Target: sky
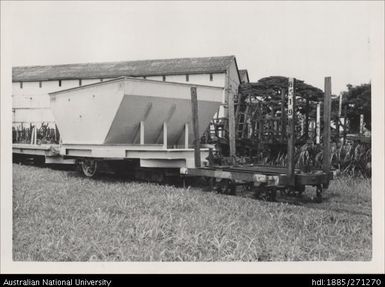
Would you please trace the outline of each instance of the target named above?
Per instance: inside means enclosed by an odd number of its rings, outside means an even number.
[[[235,55],[240,69],[247,69],[252,83],[266,76],[280,76],[295,77],[322,89],[325,76],[332,76],[332,94],[337,94],[346,89],[347,84],[359,85],[371,81],[371,66],[372,62],[371,47],[373,25],[378,23],[379,10],[383,9],[383,2],[347,2],[343,1],[331,2],[255,2],[251,1],[205,2],[201,1],[139,2],[126,1],[120,2],[87,1],[83,2],[41,2],[18,1],[7,3],[7,29],[11,30],[12,66],[39,65],[172,58]]]

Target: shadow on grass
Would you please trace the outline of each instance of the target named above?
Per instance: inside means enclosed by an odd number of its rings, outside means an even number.
[[[76,169],[75,165],[71,164],[46,164],[45,167],[55,170],[72,171],[76,171]]]
[[[304,193],[301,197],[292,197],[283,195],[278,198],[277,202],[285,203],[296,206],[302,206],[308,208],[314,209],[318,209],[332,211],[343,213],[348,213],[354,215],[358,215],[371,216],[371,208],[370,211],[363,209],[357,209],[355,202],[350,202],[348,197],[344,197],[343,194],[340,194],[333,192],[328,193],[327,190],[323,195],[322,202],[317,202],[315,197],[315,193],[308,192]],[[336,201],[335,199],[341,199],[340,201]]]
[[[338,212],[345,212],[360,215],[371,216],[371,206],[366,206],[362,209],[357,209],[353,207],[355,202],[350,198],[351,194],[345,194],[344,191],[335,188],[332,190],[326,190],[323,194],[322,202],[317,202],[315,187],[307,187],[306,191],[301,195],[298,196],[285,194],[279,191],[277,193],[276,203],[288,204],[294,206],[300,206],[315,209],[331,210]],[[218,196],[238,196],[260,201],[268,201],[256,197],[254,192],[249,190],[245,190],[241,187],[238,187],[234,195],[220,193],[215,190],[210,188],[208,181],[201,178],[186,178],[185,186],[181,177],[176,177],[170,178],[161,182],[155,182],[148,180],[144,180],[134,179],[131,173],[115,173],[111,171],[103,171],[92,178],[92,180],[108,183],[126,183],[130,182],[147,183],[152,183],[164,186],[172,186],[180,188],[187,188],[191,187],[206,192],[212,192],[218,194]],[[49,169],[66,172],[68,177],[75,178],[86,178],[77,166],[73,165],[55,164],[43,164],[39,161],[27,159],[15,163],[28,166],[33,166],[42,169]],[[348,184],[354,186],[354,183],[347,181]]]

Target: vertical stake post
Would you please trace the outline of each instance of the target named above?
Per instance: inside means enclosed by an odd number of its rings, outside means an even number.
[[[226,71],[225,86],[225,97],[227,101],[228,113],[228,121],[229,151],[230,149],[229,154],[232,158],[236,156],[236,138],[235,119],[234,98],[234,93],[232,85],[230,81],[230,75],[229,70]]]
[[[286,123],[285,106],[285,89],[281,88],[281,139],[282,143],[283,143],[286,136]]]
[[[168,135],[167,126],[167,122],[164,122],[163,125],[163,148],[166,149],[167,149],[168,143],[167,144]]]
[[[308,96],[306,99],[306,111],[305,116],[304,131],[305,136],[306,134],[306,139],[310,138],[309,137],[309,119],[310,103]]]
[[[140,145],[144,145],[144,121],[141,121],[140,124]]]
[[[347,130],[346,132],[347,126],[347,107],[345,104],[344,111],[344,116],[343,131],[343,144],[347,143],[346,142],[346,140]]]
[[[30,143],[32,146],[33,142],[33,129],[31,125],[30,131],[31,135]]]
[[[324,107],[324,111],[323,144],[323,171],[327,174],[330,170],[330,132],[331,110],[331,77],[325,77],[325,84]]]
[[[189,132],[188,123],[185,123],[184,130],[184,145],[185,149],[188,149],[189,145]]]
[[[289,127],[287,152],[288,158],[287,170],[287,174],[290,186],[295,186],[295,164],[294,160],[295,146],[295,122],[296,118],[295,113],[295,94],[294,90],[295,78],[289,78],[288,95],[288,125]]]
[[[341,139],[340,136],[341,138],[340,132],[342,112],[342,107],[343,93],[340,93],[339,100],[339,107],[337,121],[337,127],[338,141],[342,140]]]
[[[234,95],[231,90],[228,94],[228,116],[229,126],[228,124],[229,132],[229,137],[230,153],[230,157],[232,157],[236,155],[236,147],[235,122],[234,103]]]
[[[194,155],[195,167],[199,167],[201,166],[200,147],[199,126],[198,110],[197,89],[196,87],[191,87],[191,98],[192,116],[193,134],[194,138],[193,139],[194,151]]]
[[[360,114],[360,132],[359,130],[360,135],[363,135],[364,131],[364,115],[362,114]]]
[[[316,116],[316,144],[320,144],[320,137],[321,119],[320,121],[321,115],[320,117],[321,111],[321,107],[320,103],[317,103]]]
[[[262,145],[264,130],[263,111],[263,108],[261,103],[259,101],[258,106],[258,152],[259,152],[262,146]]]

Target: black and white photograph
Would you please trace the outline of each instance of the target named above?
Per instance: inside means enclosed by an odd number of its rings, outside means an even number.
[[[1,1],[1,272],[86,273],[184,272],[213,273],[384,273],[384,1],[5,1]]]

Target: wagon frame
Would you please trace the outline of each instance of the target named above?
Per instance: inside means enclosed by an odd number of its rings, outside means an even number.
[[[312,186],[316,187],[316,197],[318,202],[322,202],[322,192],[329,187],[329,181],[333,179],[333,172],[331,171],[330,156],[330,131],[331,109],[331,77],[325,77],[324,111],[323,148],[323,156],[322,169],[304,173],[300,169],[295,169],[294,155],[295,137],[295,124],[296,118],[295,114],[296,100],[294,91],[295,79],[289,78],[287,119],[288,129],[288,139],[287,148],[288,152],[287,167],[285,168],[260,165],[244,165],[240,166],[234,165],[223,166],[203,167],[198,163],[195,168],[182,168],[180,171],[182,175],[194,177],[198,176],[203,177],[210,178],[210,186],[216,185],[216,189],[220,191],[224,190],[233,193],[237,184],[243,184],[254,190],[258,196],[261,188],[268,190],[270,199],[275,200],[277,188],[290,193],[296,193],[300,194],[305,190],[306,186]],[[235,115],[229,113],[229,126],[232,126],[231,122],[235,121]],[[235,145],[229,149],[235,151]],[[196,151],[198,157],[199,151],[199,147]],[[231,146],[233,141],[229,141]]]

